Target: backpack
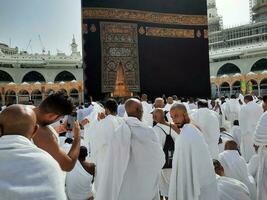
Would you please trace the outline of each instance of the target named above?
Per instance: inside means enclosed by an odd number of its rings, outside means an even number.
[[[165,144],[164,145],[163,149],[165,156],[165,163],[163,167],[163,169],[172,168],[172,163],[173,157],[175,146],[174,140],[173,139],[171,135],[171,124],[170,127],[169,134],[167,134],[164,130],[164,129],[157,125],[164,133],[166,136]]]

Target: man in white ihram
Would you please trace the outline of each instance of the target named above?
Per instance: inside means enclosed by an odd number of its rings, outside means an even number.
[[[169,147],[164,145],[174,146],[174,144],[175,140],[178,135],[175,131],[179,129],[176,126],[167,122],[166,121],[164,117],[164,110],[160,108],[156,108],[153,112],[153,120],[157,123],[153,128],[155,132],[159,139],[159,143],[162,145],[163,151],[165,146],[166,147],[168,148]],[[160,180],[159,188],[162,200],[164,196],[165,198],[169,197],[168,196],[170,180],[171,172],[172,171],[171,166],[167,167],[164,164],[164,166],[161,173]],[[168,141],[169,134],[171,136],[172,140],[171,145]]]
[[[125,106],[126,111],[129,117],[125,119],[125,121],[115,132],[107,151],[108,152],[104,163],[103,173],[97,190],[96,200],[159,200],[159,195],[158,184],[161,170],[164,163],[164,154],[153,129],[144,124],[141,120],[143,111],[141,102],[138,100],[133,98],[126,101]]]
[[[257,181],[257,200],[266,200],[267,198],[267,149],[267,111],[266,113],[267,107],[267,96],[263,96],[263,107],[265,112],[262,115],[256,127],[255,135],[254,137],[254,141],[257,146],[259,146],[258,150],[259,158],[258,178]]]
[[[242,156],[245,158],[246,162],[249,162],[250,158],[255,154],[255,151],[253,145],[253,138],[255,129],[258,121],[263,113],[263,111],[262,107],[253,101],[253,97],[250,95],[246,95],[244,98],[245,105],[241,107],[239,118],[239,123],[241,131],[241,141],[240,148]]]
[[[30,141],[34,136],[38,129],[38,125],[36,125],[36,116],[32,109],[22,105],[13,105],[6,108],[0,115],[0,199],[7,200],[19,200],[23,199],[32,200],[42,199],[57,200],[62,200],[66,199],[64,188],[63,178],[61,169],[58,163],[46,152],[38,148]]]
[[[217,159],[218,158],[219,150],[218,143],[220,135],[219,136],[220,131],[219,126],[219,120],[216,113],[208,108],[208,102],[205,100],[202,100],[198,101],[198,109],[193,111],[190,115],[190,119],[192,120],[192,123],[198,126],[203,134],[204,137],[207,144],[208,144],[209,150],[213,159]]]
[[[92,137],[93,149],[92,155],[95,163],[96,165],[96,173],[94,185],[96,191],[101,176],[103,172],[102,171],[105,158],[107,153],[107,149],[110,142],[111,141],[114,134],[116,128],[118,128],[120,124],[121,125],[123,121],[122,118],[118,117],[117,114],[117,106],[118,108],[117,102],[113,99],[108,99],[105,103],[104,107],[105,109],[105,118],[100,120],[95,126],[94,132]]]
[[[251,200],[256,200],[256,189],[255,182],[253,177],[249,175],[246,163],[243,157],[239,155],[239,154],[236,142],[232,140],[230,140],[225,143],[225,151],[219,154],[219,160],[224,169],[225,175],[225,176],[236,179],[240,181],[245,184],[248,188],[250,193]]]
[[[173,158],[172,166],[172,170],[169,193],[169,200],[218,200],[218,196],[216,176],[214,170],[211,157],[206,143],[202,134],[194,125],[190,124],[190,120],[185,106],[182,104],[174,104],[171,108],[170,113],[174,123],[180,128],[180,134],[176,137],[175,146],[175,150]]]
[[[239,117],[240,107],[241,107],[239,102],[235,95],[232,95],[230,99],[227,101],[226,102],[224,108],[224,112],[226,117],[229,122],[230,120],[230,127],[234,126],[233,125],[233,123],[236,119],[237,121]]]

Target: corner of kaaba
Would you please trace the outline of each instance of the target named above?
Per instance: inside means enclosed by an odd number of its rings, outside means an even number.
[[[207,16],[207,9],[206,0],[104,0],[82,0],[82,23],[83,45],[84,72],[85,88],[86,96],[91,96],[97,100],[101,99],[107,96],[130,96],[142,93],[147,93],[152,98],[164,95],[177,95],[183,97],[201,97],[205,98],[210,97],[210,84],[208,35]]]

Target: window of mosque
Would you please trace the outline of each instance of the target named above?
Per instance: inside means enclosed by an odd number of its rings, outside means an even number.
[[[67,71],[63,71],[61,72],[56,76],[55,81],[55,82],[68,81],[76,80],[75,76],[71,73]]]
[[[261,59],[259,60],[255,63],[253,65],[251,69],[252,72],[258,72],[262,71],[267,70],[267,59]]]
[[[45,77],[44,79],[43,75],[38,72],[34,71],[32,71],[30,72],[25,75],[24,76],[22,80],[22,82],[45,82]]]
[[[0,82],[14,82],[13,78],[10,76],[11,75],[6,72],[1,70],[0,71]]]
[[[225,74],[229,75],[239,73],[241,73],[241,70],[235,65],[231,63],[227,63],[225,64],[218,70],[217,75],[217,76],[221,76]]]

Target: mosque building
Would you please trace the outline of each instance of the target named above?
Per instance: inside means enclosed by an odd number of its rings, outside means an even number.
[[[52,56],[48,50],[47,54],[43,48],[42,54],[31,54],[25,51],[19,51],[18,47],[13,48],[3,43],[0,43],[0,104],[4,105],[11,103],[26,103],[31,99],[36,105],[49,94],[54,91],[61,91],[73,97],[76,104],[83,102],[83,77],[82,58],[80,53],[77,49],[77,45],[74,36],[71,45],[71,54],[67,55],[64,53],[58,53]]]
[[[251,22],[245,25],[229,28],[223,28],[221,17],[218,15],[215,0],[209,0],[208,3],[209,38],[210,73],[212,96],[227,96],[240,93],[241,90],[244,93],[254,93],[261,96],[267,94],[267,16],[267,0],[250,0],[251,16]]]

